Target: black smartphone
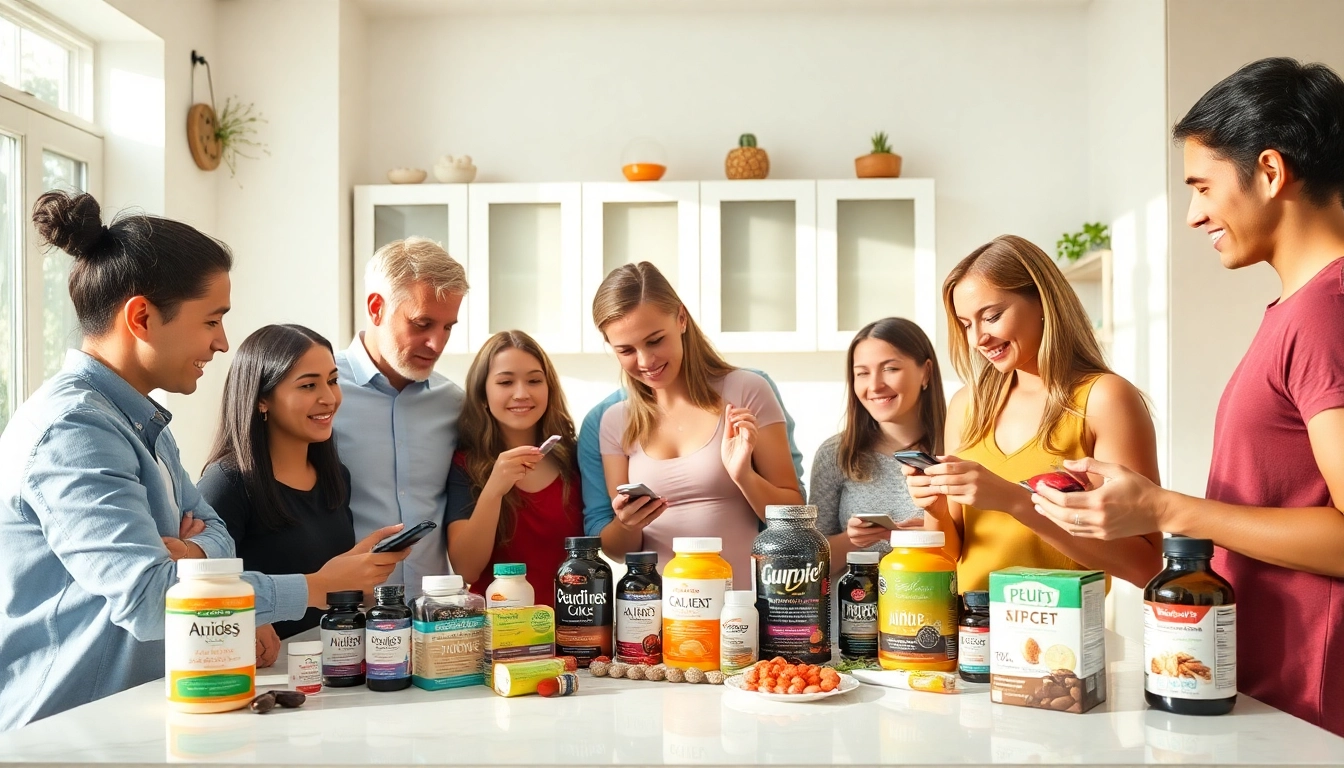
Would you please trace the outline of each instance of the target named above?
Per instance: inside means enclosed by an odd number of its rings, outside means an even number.
[[[403,550],[415,544],[438,526],[433,521],[425,520],[410,528],[402,531],[381,541],[370,550],[374,553],[395,552]]]
[[[935,457],[921,450],[913,450],[911,451],[898,451],[893,454],[893,458],[900,463],[913,468],[921,472],[930,467],[940,463]]]
[[[629,483],[627,484],[618,485],[617,492],[623,494],[632,499],[643,497],[648,497],[654,500],[661,498],[659,495],[642,483]]]

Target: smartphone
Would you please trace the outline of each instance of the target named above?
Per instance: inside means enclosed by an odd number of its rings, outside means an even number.
[[[921,450],[914,450],[912,451],[898,451],[893,454],[894,459],[904,465],[909,466],[921,472],[930,467],[940,463],[935,457]]]
[[[539,447],[539,451],[543,456],[549,453],[561,439],[561,435],[550,435]]]
[[[865,522],[892,530],[897,530],[897,523],[888,516],[880,513],[864,513],[854,515],[855,518]]]
[[[629,483],[627,484],[618,485],[617,492],[626,496],[632,499],[636,498],[645,497],[655,500],[662,498],[659,495],[642,483]]]
[[[388,538],[381,541],[370,550],[374,553],[393,552],[401,551],[413,545],[431,532],[437,526],[433,521],[425,520]]]

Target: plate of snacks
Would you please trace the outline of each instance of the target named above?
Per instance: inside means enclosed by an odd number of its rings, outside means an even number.
[[[744,673],[729,677],[723,682],[727,687],[765,700],[802,703],[844,694],[859,687],[859,682],[850,675],[838,672],[831,668],[804,664],[791,664],[780,657],[771,660],[758,662]]]

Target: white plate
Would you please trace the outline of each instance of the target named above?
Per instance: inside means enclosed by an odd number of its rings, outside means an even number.
[[[724,682],[725,686],[742,695],[751,697],[761,700],[795,703],[803,703],[840,695],[854,690],[860,686],[860,682],[848,674],[840,673],[840,685],[831,691],[827,692],[788,694],[767,693],[756,691],[747,691],[742,687],[745,681],[745,674],[738,674],[727,678]]]

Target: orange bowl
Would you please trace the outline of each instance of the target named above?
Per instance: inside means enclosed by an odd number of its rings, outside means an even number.
[[[660,164],[646,163],[636,163],[623,166],[622,170],[625,177],[630,181],[656,181],[662,178],[666,171],[666,167]]]

